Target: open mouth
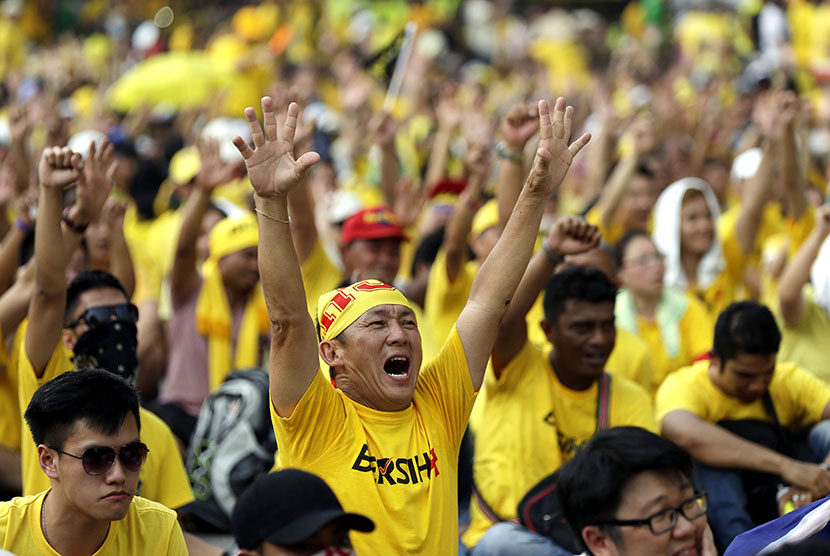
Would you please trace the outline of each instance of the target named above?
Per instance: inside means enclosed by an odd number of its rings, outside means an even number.
[[[585,353],[584,357],[588,364],[595,366],[604,366],[608,358],[608,354],[604,353]]]
[[[383,366],[384,370],[390,377],[399,379],[406,378],[409,374],[409,359],[402,356],[395,356],[388,359]]]

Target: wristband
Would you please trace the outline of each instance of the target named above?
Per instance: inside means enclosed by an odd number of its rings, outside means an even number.
[[[69,217],[69,213],[71,206],[67,206],[63,211],[61,215],[61,221],[66,225],[69,230],[75,233],[79,234],[83,234],[88,227],[89,223],[80,224],[74,221]]]
[[[33,231],[34,227],[30,224],[21,218],[17,218],[14,223],[14,227],[19,230],[25,233],[29,233]]]
[[[520,151],[518,152],[509,150],[505,141],[501,141],[496,145],[495,150],[498,157],[515,163],[522,163],[524,160],[524,154]]]
[[[564,262],[564,258],[553,251],[548,244],[547,239],[543,243],[542,249],[548,258],[553,264],[555,266],[557,266],[563,262]]]

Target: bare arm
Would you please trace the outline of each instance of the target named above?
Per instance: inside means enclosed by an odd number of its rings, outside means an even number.
[[[380,164],[380,185],[386,205],[393,208],[396,202],[397,188],[399,170],[398,161],[395,145],[395,137],[398,127],[392,115],[387,112],[379,112],[373,119],[370,125],[371,131],[375,139],[375,143],[380,150],[381,157]]]
[[[547,102],[539,101],[539,112],[541,139],[530,174],[520,194],[503,234],[482,266],[473,283],[468,301],[457,320],[457,329],[464,348],[473,385],[476,390],[480,387],[489,355],[494,345],[499,324],[505,313],[530,259],[547,197],[559,187],[575,156],[590,139],[590,134],[585,134],[569,146],[573,113],[573,109],[565,106],[565,100],[560,97],[556,102],[552,121]]]
[[[203,218],[210,205],[210,200],[213,190],[224,181],[226,168],[223,164],[219,155],[219,147],[217,142],[212,140],[205,140],[200,144],[201,166],[200,171],[196,179],[196,185],[185,203],[182,214],[182,221],[177,242],[176,251],[170,276],[171,289],[180,294],[193,291],[198,283],[197,258],[197,242],[200,232]]]
[[[20,253],[20,248],[27,234],[16,225],[10,231],[3,239],[2,246],[0,249],[0,292],[6,291],[12,283],[13,278],[18,268],[18,264]]]
[[[311,253],[318,239],[318,233],[315,221],[314,208],[310,188],[304,179],[301,184],[290,191],[287,196],[288,209],[291,216],[291,234],[298,259],[301,266]]]
[[[300,184],[306,170],[321,159],[317,153],[308,152],[295,159],[293,152],[294,133],[297,125],[298,106],[294,103],[289,105],[287,118],[278,136],[273,100],[266,96],[262,100],[264,120],[264,133],[258,122],[253,108],[246,108],[245,114],[250,126],[255,149],[251,149],[240,137],[234,137],[234,143],[245,159],[249,177],[256,192],[255,198],[260,232],[258,255],[261,280],[271,322],[271,346],[269,370],[270,397],[277,413],[285,417],[290,416],[318,370],[318,347],[314,325],[308,311],[299,263],[288,224],[288,193]]]
[[[501,371],[519,352],[527,341],[527,330],[526,315],[530,310],[555,269],[556,263],[561,261],[565,255],[581,253],[594,247],[599,243],[600,233],[597,227],[575,217],[566,217],[558,220],[551,229],[546,239],[547,248],[554,257],[549,256],[545,250],[539,251],[533,256],[500,325],[492,352],[493,366],[496,377],[500,376]]]
[[[782,94],[779,102],[780,116],[783,127],[783,135],[781,147],[781,168],[782,178],[785,182],[787,194],[787,208],[789,216],[795,220],[800,219],[807,210],[807,202],[804,185],[804,177],[799,162],[796,136],[795,121],[799,111],[798,100],[794,93],[787,91]]]
[[[500,157],[496,188],[499,211],[500,228],[504,230],[519,196],[525,179],[524,170],[523,154],[526,143],[539,130],[539,120],[537,107],[529,103],[519,103],[511,108],[505,116],[501,124],[501,130],[508,153]]]
[[[459,123],[460,115],[459,110],[452,98],[447,97],[440,100],[435,108],[439,126],[434,139],[427,166],[424,183],[427,188],[431,187],[445,175],[447,163],[449,156],[449,149],[453,134]]]
[[[66,286],[65,270],[71,255],[80,243],[81,235],[67,228],[64,234],[61,228],[61,195],[64,187],[77,179],[76,200],[68,215],[71,221],[80,225],[86,225],[99,213],[111,187],[111,182],[105,177],[114,148],[105,141],[97,152],[93,143],[90,148],[86,163],[81,160],[81,156],[66,148],[51,147],[45,150],[39,163],[40,193],[38,208],[38,222],[35,233],[35,274],[33,292],[28,310],[29,320],[25,338],[26,353],[38,377],[42,375],[54,349],[60,339],[64,319]]]
[[[475,212],[475,207],[481,202],[485,178],[489,165],[489,159],[486,147],[482,145],[472,145],[465,158],[467,169],[467,188],[462,195],[448,224],[443,244],[445,253],[447,277],[450,283],[454,282],[466,260],[467,250],[467,240]]]
[[[779,301],[782,316],[787,324],[794,325],[799,322],[805,311],[805,303],[802,293],[803,286],[810,280],[811,268],[820,250],[823,243],[830,233],[830,205],[826,204],[816,209],[816,226],[805,241],[783,272],[779,284]]]
[[[4,335],[12,335],[26,316],[30,301],[34,282],[34,263],[30,262],[25,268],[18,279],[0,298],[0,327]]]
[[[102,212],[102,216],[109,223],[110,231],[110,273],[118,279],[128,294],[128,298],[132,296],[135,290],[136,282],[133,262],[127,242],[124,235],[123,226],[126,204],[109,198]]]
[[[753,470],[779,475],[786,481],[794,485],[809,489],[817,499],[824,496],[830,491],[830,473],[817,465],[800,462],[742,438],[717,425],[702,420],[692,413],[684,410],[676,410],[668,413],[662,420],[662,435],[684,449],[696,460],[708,466]]]

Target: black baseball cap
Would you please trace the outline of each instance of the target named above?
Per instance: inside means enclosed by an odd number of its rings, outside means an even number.
[[[319,476],[296,469],[285,469],[258,477],[243,493],[238,499],[233,512],[232,524],[235,540],[241,549],[252,550],[267,541],[279,546],[292,545],[306,540],[323,527],[336,520],[343,524],[347,529],[370,533],[375,527],[374,522],[365,516],[346,512],[330,487]]]

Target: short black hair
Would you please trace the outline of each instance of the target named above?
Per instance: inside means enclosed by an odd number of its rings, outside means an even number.
[[[642,230],[630,230],[624,234],[616,244],[614,249],[616,261],[618,269],[623,267],[624,253],[630,243],[635,239],[641,237],[647,238],[652,241],[650,234]]]
[[[583,527],[614,518],[622,500],[622,493],[629,481],[640,473],[651,471],[684,477],[691,482],[693,461],[690,455],[674,443],[640,427],[622,426],[600,431],[579,450],[574,457],[560,467],[557,494],[564,518],[581,543]]]
[[[104,288],[113,288],[118,290],[123,293],[128,301],[130,297],[120,281],[111,274],[107,272],[99,270],[80,272],[72,281],[67,289],[64,319],[64,325],[68,324],[69,320],[80,302],[80,296],[85,292],[93,289]]]
[[[729,359],[734,359],[741,353],[747,354],[764,355],[774,354],[778,352],[781,340],[781,334],[772,312],[764,305],[751,301],[734,302],[721,312],[717,319],[714,330],[713,351],[720,360],[722,367]]]
[[[112,373],[98,369],[69,371],[47,382],[37,389],[30,402],[24,416],[36,445],[44,444],[61,450],[65,441],[77,421],[85,421],[90,427],[108,435],[115,435],[129,413],[133,414],[140,432],[139,398],[135,388],[126,380]]]
[[[614,302],[618,288],[603,272],[596,268],[570,267],[553,275],[546,285],[543,304],[545,318],[555,326],[560,316],[564,313],[567,300],[587,301],[591,303]]]

